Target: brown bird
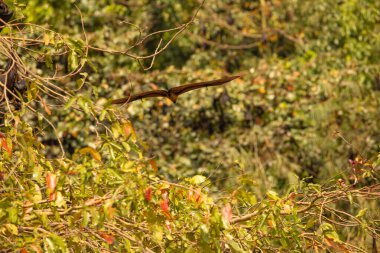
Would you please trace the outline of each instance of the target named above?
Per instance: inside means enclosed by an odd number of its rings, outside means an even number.
[[[133,101],[149,97],[168,97],[171,101],[175,103],[179,95],[189,91],[205,87],[222,85],[223,84],[231,81],[241,76],[230,76],[232,77],[227,77],[215,80],[202,82],[192,83],[179,86],[172,88],[168,90],[153,90],[144,92],[134,95],[129,96],[124,98],[113,100],[112,99],[111,104],[121,104],[133,102]]]

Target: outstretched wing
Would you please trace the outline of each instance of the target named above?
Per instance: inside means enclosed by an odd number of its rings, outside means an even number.
[[[192,90],[201,88],[205,87],[222,85],[223,84],[231,81],[235,79],[241,77],[239,76],[230,76],[232,77],[227,77],[215,80],[202,82],[193,83],[187,84],[169,89],[168,93],[170,94],[171,93],[177,95],[177,96],[181,94]]]
[[[165,90],[153,90],[151,91],[143,92],[138,94],[129,96],[124,98],[113,100],[112,99],[111,104],[121,104],[133,102],[133,101],[149,97],[168,97],[168,92]]]

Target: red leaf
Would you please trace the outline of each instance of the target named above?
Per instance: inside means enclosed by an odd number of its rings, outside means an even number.
[[[168,213],[170,208],[169,207],[169,200],[167,199],[163,199],[162,201],[161,199],[160,206],[161,210],[165,213]]]
[[[231,203],[227,203],[222,209],[222,217],[229,222],[232,220],[232,208],[230,204]]]
[[[113,244],[115,240],[115,237],[104,232],[99,232],[99,235],[105,240],[107,244]]]
[[[292,85],[287,85],[287,90],[289,91],[293,91],[294,90],[294,86]]]
[[[146,201],[150,202],[152,198],[152,189],[153,188],[150,187],[146,188],[144,194],[145,192],[145,197]]]
[[[8,145],[4,134],[0,132],[0,145],[7,151],[9,155],[12,155],[12,151],[9,147]]]

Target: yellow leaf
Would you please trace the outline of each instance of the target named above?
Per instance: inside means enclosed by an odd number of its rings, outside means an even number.
[[[16,225],[12,224],[4,224],[4,225],[9,232],[14,235],[18,235],[18,229]]]
[[[50,38],[49,34],[45,33],[44,36],[44,42],[45,46],[49,45],[50,42]]]
[[[265,94],[266,93],[266,89],[264,87],[260,87],[258,90],[259,93],[261,94]]]
[[[94,160],[95,159],[97,161],[101,161],[101,155],[94,149],[90,147],[86,147],[79,150],[80,155],[81,154],[90,154]]]

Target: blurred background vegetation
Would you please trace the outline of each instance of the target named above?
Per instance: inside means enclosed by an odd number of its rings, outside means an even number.
[[[19,115],[34,128],[33,133],[44,146],[41,151],[48,160],[60,157],[63,148],[67,159],[80,160],[85,148],[98,146],[100,136],[111,143],[117,141],[107,136],[107,128],[115,135],[130,120],[137,138],[127,149],[158,170],[157,178],[179,184],[199,174],[208,179],[208,194],[217,199],[238,191],[242,200],[250,204],[268,197],[268,189],[285,195],[294,187],[303,183],[323,185],[342,179],[349,185],[358,179],[352,173],[352,161],[376,161],[379,152],[380,136],[380,2],[375,0],[215,0],[198,1],[146,0],[82,0],[74,1],[32,0],[28,1],[5,1],[15,12],[11,25],[2,31],[1,36],[23,36],[43,40],[43,45],[18,46],[17,50],[26,67],[45,78],[73,73],[63,78],[50,81],[56,86],[66,89],[69,98],[58,100],[43,93],[29,96],[41,101],[27,101],[39,113]],[[204,89],[186,93],[174,104],[165,99],[147,99],[119,107],[109,107],[106,101],[142,91],[154,89],[166,89],[190,82],[210,80],[237,74],[243,77],[221,87]],[[373,212],[376,218],[379,201],[363,204]],[[358,183],[362,186],[378,183],[377,179],[372,177]],[[25,33],[17,23],[35,24]],[[363,237],[362,247],[369,246],[368,237]],[[30,81],[29,90],[38,85],[38,81]],[[105,118],[109,120],[99,129],[100,121]],[[113,125],[116,118],[124,124]],[[255,196],[246,196],[244,192],[251,192]],[[3,54],[3,66],[8,58]],[[96,158],[96,153],[90,150],[92,157]],[[148,56],[158,52],[154,58]],[[111,162],[106,166],[117,166]]]
[[[169,88],[188,82],[215,79],[226,75],[243,74],[242,78],[222,88],[208,89],[183,95],[175,106],[164,100],[146,100],[131,104],[125,111],[125,116],[134,123],[139,136],[146,144],[149,155],[155,157],[160,168],[173,178],[181,178],[200,173],[211,177],[218,187],[233,189],[246,180],[255,180],[256,190],[262,192],[269,188],[281,189],[296,177],[314,177],[310,180],[326,179],[349,167],[347,161],[363,153],[369,158],[373,158],[379,150],[380,134],[378,127],[379,118],[380,84],[378,55],[380,50],[379,19],[379,3],[375,1],[324,1],[209,1],[200,10],[194,22],[162,53],[157,56],[152,67],[147,71],[152,59],[138,62],[124,55],[106,55],[89,50],[91,60],[98,73],[89,74],[84,92],[94,101],[106,98],[119,98],[127,94],[157,88]],[[51,25],[54,30],[83,39],[79,12],[72,4],[77,4],[84,18],[84,26],[91,46],[123,51],[139,38],[154,32],[178,27],[191,19],[199,5],[199,1],[169,1],[85,1],[81,2],[30,1],[25,12],[30,22]],[[74,120],[75,112],[55,112],[55,116],[64,119],[58,127],[59,131],[82,139],[73,138],[69,144],[74,149],[87,144],[88,132],[85,121]],[[160,40],[165,44],[173,37],[175,30],[149,37],[135,52],[148,55],[154,53]]]

